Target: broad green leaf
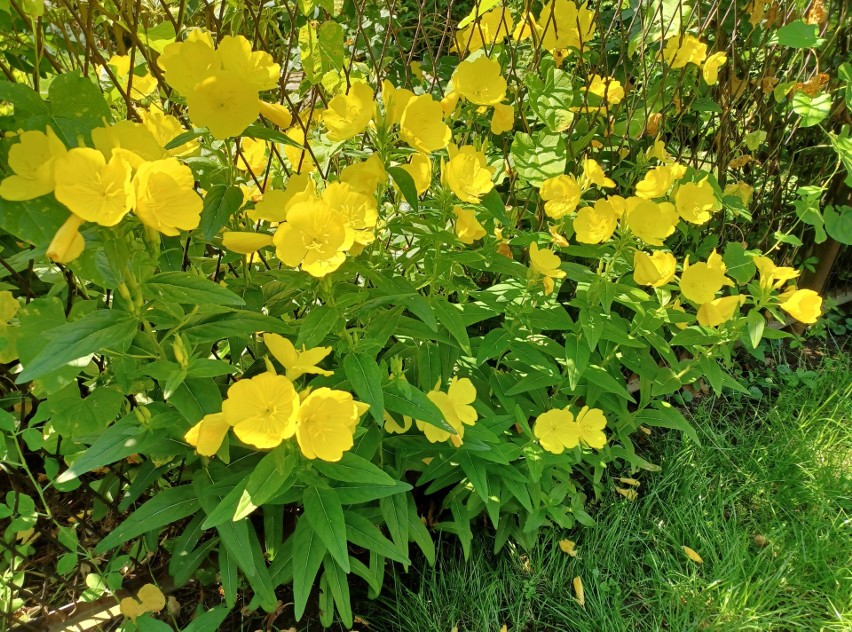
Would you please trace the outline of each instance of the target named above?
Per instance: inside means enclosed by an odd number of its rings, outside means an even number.
[[[346,547],[347,531],[342,506],[337,493],[332,489],[323,489],[316,487],[308,487],[303,494],[304,516],[329,553],[338,565],[348,573],[350,569],[347,546]]]
[[[313,84],[319,83],[325,73],[342,68],[344,55],[343,39],[344,35],[341,25],[332,21],[326,21],[317,28],[315,22],[309,21],[299,29],[299,35],[298,39],[302,65],[306,78]]]
[[[827,206],[824,212],[825,230],[830,237],[843,244],[848,245],[852,245],[852,207],[843,205],[837,207]]]
[[[192,485],[183,485],[162,490],[145,503],[118,526],[107,534],[95,547],[95,553],[102,554],[119,545],[143,534],[157,530],[169,524],[191,515],[200,509],[200,503]]]
[[[84,474],[97,468],[112,464],[133,454],[138,453],[145,433],[144,429],[140,426],[135,414],[131,413],[104,431],[90,447],[71,463],[70,467],[56,478],[56,482],[61,484],[75,479]]]
[[[415,184],[410,174],[399,166],[393,166],[387,170],[400,190],[413,211],[417,212],[419,208],[418,198]]]
[[[832,102],[832,98],[829,93],[825,93],[812,97],[809,96],[802,91],[797,91],[792,98],[792,108],[801,118],[800,123],[800,127],[810,127],[818,124],[827,118],[830,112]]]
[[[431,424],[454,435],[458,433],[445,421],[440,409],[420,390],[405,381],[397,380],[389,383],[385,388],[384,394],[385,406],[389,411],[409,416],[416,420]]]
[[[291,452],[283,453],[283,460],[285,471],[281,471],[282,456],[275,452],[269,452],[257,465],[252,471],[247,481],[236,507],[232,520],[236,521],[243,519],[276,495],[293,485],[294,479],[292,473],[297,456]]]
[[[345,519],[347,528],[346,532],[348,540],[359,547],[367,549],[389,559],[406,564],[410,563],[407,555],[401,553],[381,532],[369,519],[362,515],[353,511],[345,511]]]
[[[748,283],[754,276],[756,269],[753,258],[739,242],[730,241],[726,246],[723,257],[723,260],[727,268],[727,274],[739,283],[742,284]]]
[[[670,428],[682,431],[691,440],[700,446],[701,442],[696,430],[689,423],[679,410],[665,402],[656,402],[653,408],[646,408],[635,413],[634,418],[638,424],[644,424],[650,426]]]
[[[222,396],[215,381],[209,377],[202,379],[187,379],[176,388],[168,400],[183,416],[187,421],[193,424],[199,421],[206,415],[221,411]]]
[[[211,303],[215,305],[234,306],[242,306],[246,304],[244,300],[226,288],[207,279],[187,272],[165,272],[152,276],[143,283],[143,294],[153,295],[165,302],[182,304],[201,305]]]
[[[762,313],[757,309],[752,309],[747,315],[748,334],[752,347],[756,349],[762,338],[765,327],[765,319]]]
[[[357,455],[350,451],[345,453],[340,461],[332,463],[318,460],[313,464],[315,470],[332,480],[353,483],[361,483],[366,485],[395,486],[398,482],[386,472],[371,462]]]
[[[384,423],[384,396],[382,388],[382,373],[373,357],[363,354],[348,354],[343,361],[343,366],[346,377],[355,393],[360,400],[370,405],[370,413],[377,422]]]
[[[79,135],[89,141],[91,130],[109,123],[113,120],[112,114],[104,99],[102,92],[92,81],[81,76],[78,70],[59,74],[51,82],[48,91],[52,122],[58,134],[69,148],[77,146]]]
[[[778,45],[794,48],[812,48],[818,45],[819,26],[816,24],[808,24],[800,19],[791,22],[781,27],[776,33]]]
[[[57,231],[68,218],[70,214],[66,208],[54,199],[53,194],[22,202],[13,202],[0,198],[0,226],[5,231],[26,242],[46,250]]]
[[[293,537],[293,556],[292,560],[293,570],[293,585],[294,615],[297,621],[302,617],[318,571],[326,552],[325,546],[308,521],[304,516],[297,521]]]
[[[318,346],[331,331],[338,322],[339,318],[339,312],[333,308],[326,306],[321,306],[313,309],[300,323],[295,346],[299,349],[303,347],[312,348]]]
[[[24,370],[15,381],[20,384],[38,378],[64,366],[69,363],[92,354],[109,350],[119,352],[125,352],[138,329],[138,322],[134,316],[116,309],[103,309],[91,313],[73,322],[60,326],[51,332],[52,338],[37,356],[25,366]]]
[[[209,242],[226,225],[228,221],[239,209],[243,201],[243,193],[237,186],[214,185],[205,194],[201,216],[200,226],[204,239]]]
[[[549,178],[564,174],[566,164],[566,147],[564,137],[559,134],[553,134],[543,130],[532,136],[525,133],[517,133],[511,147],[511,153],[518,174],[534,186],[539,187]]]

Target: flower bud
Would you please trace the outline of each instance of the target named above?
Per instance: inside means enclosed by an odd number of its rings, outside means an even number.
[[[84,239],[79,231],[79,227],[83,224],[83,220],[72,213],[62,226],[57,231],[46,252],[48,258],[53,261],[59,263],[67,263],[77,258],[83,252],[85,245]]]

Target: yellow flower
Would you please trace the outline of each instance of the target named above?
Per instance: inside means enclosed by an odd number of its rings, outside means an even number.
[[[514,109],[512,105],[499,103],[494,105],[494,109],[491,120],[490,127],[490,131],[494,134],[498,135],[510,131],[514,128]]]
[[[320,347],[298,351],[290,340],[278,334],[270,333],[264,333],[263,340],[273,357],[285,368],[287,378],[294,381],[305,374],[315,374],[327,376],[332,376],[333,372],[318,367],[317,364],[327,357],[332,351],[332,347]]]
[[[223,402],[222,411],[226,422],[234,428],[234,433],[242,442],[260,449],[269,449],[278,446],[282,441],[295,435],[299,402],[298,394],[288,378],[266,371],[249,379],[240,379],[229,388],[227,399]]]
[[[18,135],[19,142],[10,148],[8,154],[8,165],[14,174],[5,178],[0,184],[0,198],[12,201],[24,201],[34,199],[52,192],[55,186],[55,171],[56,161],[67,153],[65,147],[49,125],[46,133],[39,131],[24,131]]]
[[[432,164],[430,159],[426,154],[413,154],[407,164],[402,165],[401,168],[409,174],[414,182],[417,195],[420,196],[427,192],[431,184],[432,172]]]
[[[627,208],[627,200],[619,195],[613,195],[606,198],[607,202],[609,202],[612,208],[619,219],[623,217],[626,212]]]
[[[264,233],[250,232],[225,231],[222,236],[222,245],[229,250],[242,254],[251,254],[265,247],[272,245],[272,236]]]
[[[190,118],[195,125],[208,128],[214,138],[223,139],[239,135],[257,118],[259,111],[257,92],[243,77],[233,71],[220,70],[214,72],[196,85],[185,95]]]
[[[676,259],[672,254],[661,251],[655,251],[650,255],[644,252],[637,250],[634,255],[634,270],[633,277],[637,284],[655,287],[660,287],[670,282],[674,277],[676,270]]]
[[[355,190],[362,193],[370,195],[374,195],[378,186],[382,183],[387,181],[387,174],[379,154],[373,153],[366,160],[348,165],[340,172],[340,181],[347,183]]]
[[[479,16],[475,22],[459,30],[456,35],[454,49],[460,52],[466,51],[472,53],[486,46],[490,46],[499,40],[505,39],[513,28],[513,19],[508,10],[503,7],[497,7]]]
[[[440,105],[445,118],[449,118],[455,110],[460,97],[458,93],[451,91],[444,95],[441,100]]]
[[[592,77],[589,85],[587,89],[589,93],[593,94],[599,97],[602,103],[608,103],[612,105],[616,105],[622,101],[625,95],[624,89],[619,81],[611,77],[603,78],[595,73]]]
[[[786,282],[794,279],[799,276],[799,272],[791,267],[777,266],[768,257],[760,256],[755,256],[753,260],[760,274],[760,287],[766,289],[778,289]]]
[[[121,155],[136,170],[143,162],[163,159],[168,155],[151,132],[143,124],[130,121],[120,121],[112,125],[93,129],[91,133],[93,144],[104,156],[108,161],[115,155]]]
[[[461,446],[464,433],[464,425],[473,425],[479,416],[472,405],[476,398],[476,390],[469,378],[461,378],[453,377],[446,393],[436,389],[428,392],[427,397],[438,407],[447,423],[456,431],[456,435],[435,426],[422,421],[416,420],[416,425],[425,435],[428,440],[433,443],[449,440],[457,447]]]
[[[698,183],[690,182],[680,185],[674,195],[676,208],[680,217],[688,222],[699,225],[706,223],[711,217],[713,212],[718,211],[722,206],[717,199],[713,188],[708,179],[705,178]]]
[[[665,47],[663,51],[663,56],[666,62],[672,69],[684,68],[689,62],[700,66],[704,61],[707,55],[707,45],[690,34],[686,34],[681,36],[674,36],[667,40]]]
[[[723,197],[728,196],[736,196],[740,198],[744,206],[748,206],[752,200],[754,192],[754,188],[747,183],[742,181],[739,181],[735,183],[728,184],[723,191]]]
[[[332,99],[323,115],[323,121],[328,129],[327,136],[332,141],[343,141],[349,139],[365,131],[375,111],[375,102],[373,98],[373,89],[363,81],[353,82],[345,94],[339,94]]]
[[[572,0],[552,0],[543,7],[539,17],[538,23],[543,30],[541,34],[542,47],[548,50],[571,48],[580,49],[582,45],[593,37],[595,31],[594,12],[587,9],[587,4],[582,4],[579,8]]]
[[[347,227],[353,231],[355,244],[367,245],[373,242],[375,238],[375,229],[378,217],[376,198],[372,195],[360,192],[346,182],[336,182],[328,185],[322,194],[322,200],[332,208],[346,218]]]
[[[481,197],[493,189],[492,175],[493,170],[487,167],[484,152],[476,150],[470,145],[459,148],[458,153],[450,152],[450,161],[443,165],[443,179],[457,197],[463,201],[476,204],[480,201]]]
[[[264,193],[261,201],[257,202],[254,209],[247,212],[248,216],[254,221],[281,222],[285,220],[290,207],[299,202],[315,199],[315,185],[309,174],[303,173],[298,173],[290,176],[284,190],[269,190]]]
[[[268,166],[267,145],[266,141],[249,138],[243,138],[240,142],[240,150],[236,164],[237,168],[242,171],[248,171],[257,176],[262,176]]]
[[[645,154],[647,159],[655,158],[661,162],[668,164],[673,162],[673,158],[667,151],[664,142],[657,137],[652,146],[647,149]]]
[[[573,448],[581,444],[596,449],[602,449],[606,443],[606,436],[603,431],[607,422],[602,410],[584,406],[577,415],[576,419],[567,406],[563,409],[555,409],[545,412],[536,419],[533,430],[543,449],[555,454],[561,454],[564,450]]]
[[[279,225],[273,238],[278,258],[287,266],[295,267],[301,265],[302,269],[315,277],[322,277],[340,267],[345,260],[345,252],[354,244],[354,233],[348,226],[347,218],[341,213],[335,210],[322,200],[315,199],[297,202],[288,210],[286,221]]]
[[[218,45],[217,54],[223,70],[231,71],[237,74],[253,88],[255,92],[273,89],[277,87],[280,73],[280,66],[274,62],[272,57],[267,51],[252,51],[250,42],[243,36],[228,36],[222,38]]]
[[[310,145],[306,140],[305,133],[300,126],[296,125],[288,130],[285,134],[291,139],[303,147],[301,148],[292,146],[288,144],[283,146],[285,155],[290,163],[292,170],[296,173],[310,173],[317,169],[316,161],[309,150]]]
[[[142,586],[137,593],[138,600],[132,597],[126,597],[121,600],[120,605],[120,610],[121,614],[135,622],[138,616],[148,613],[154,613],[158,612],[164,608],[166,604],[165,596],[157,586],[149,583]]]
[[[210,457],[214,455],[218,452],[225,437],[232,424],[228,422],[224,413],[220,412],[207,415],[190,429],[184,436],[184,440],[190,445],[194,447],[199,454]]]
[[[609,240],[615,230],[618,219],[616,214],[611,205],[607,200],[600,199],[595,202],[594,207],[586,207],[579,210],[573,221],[573,226],[578,243],[597,244]]]
[[[386,410],[384,413],[384,427],[385,431],[394,434],[402,434],[406,432],[411,428],[413,421],[411,417],[407,416],[403,416],[403,423],[400,425]]]
[[[555,219],[559,219],[572,212],[577,208],[580,200],[581,188],[573,176],[563,174],[546,180],[542,184],[540,191],[541,198],[545,201],[544,209],[547,216]]]
[[[537,30],[537,25],[534,17],[532,13],[527,12],[518,23],[512,35],[513,41],[517,43],[523,41],[532,37],[533,30]]]
[[[734,318],[738,311],[740,306],[745,302],[746,297],[742,295],[736,295],[715,299],[700,306],[697,313],[697,319],[699,324],[706,327],[716,327]]]
[[[112,226],[118,224],[134,205],[134,191],[131,181],[132,166],[120,156],[113,156],[108,163],[101,152],[90,148],[74,148],[56,161],[56,187],[54,192],[57,200],[82,219],[97,223],[103,226]]]
[[[348,392],[321,387],[311,392],[302,402],[298,411],[296,433],[298,443],[304,456],[309,459],[319,459],[331,462],[339,461],[345,452],[353,447],[355,430],[361,416],[368,410],[369,406],[360,402],[356,402]]]
[[[179,120],[175,117],[155,108],[138,110],[143,124],[153,136],[156,142],[160,147],[164,147],[172,140],[185,131]],[[185,158],[199,154],[200,148],[200,142],[197,138],[189,141],[171,150],[166,150],[168,154],[176,157]]]
[[[715,298],[715,294],[724,286],[733,286],[732,282],[725,276],[726,268],[721,256],[714,249],[706,262],[699,262],[689,266],[688,256],[685,260],[680,282],[680,288],[684,297],[693,302],[700,305],[711,302]]]
[[[259,99],[258,105],[260,114],[280,128],[285,129],[289,128],[292,123],[292,115],[289,110],[285,105],[277,103],[268,103]]]
[[[185,96],[189,95],[197,84],[208,77],[213,72],[221,68],[221,62],[212,46],[212,42],[204,38],[189,38],[183,42],[174,42],[166,46],[157,60],[157,64],[163,71],[168,84]]]
[[[567,407],[563,409],[553,409],[538,416],[533,427],[534,434],[543,449],[554,454],[561,454],[566,449],[570,449],[577,446],[579,442],[578,427],[570,410]]]
[[[57,231],[47,249],[46,254],[49,259],[58,263],[67,263],[77,258],[83,251],[85,247],[85,243],[83,237],[79,231],[80,226],[83,224],[83,220],[72,213],[69,217]]]
[[[664,165],[653,168],[647,172],[642,180],[636,186],[636,196],[646,199],[652,199],[665,196],[675,181],[684,175],[685,169],[678,165]]]
[[[537,243],[533,242],[530,246],[529,252],[530,260],[530,268],[534,275],[543,275],[544,294],[548,295],[552,292],[555,286],[554,279],[562,278],[566,275],[565,271],[560,269],[561,263],[561,259],[552,251],[548,249],[539,249]]]
[[[134,71],[132,80],[130,97],[134,100],[141,100],[153,94],[158,89],[158,82],[150,73],[146,72],[142,75],[138,75]],[[126,94],[131,72],[130,63],[130,57],[127,55],[113,55],[106,64],[112,67],[120,88]]]
[[[191,230],[199,225],[203,201],[194,190],[194,177],[190,169],[174,157],[141,164],[133,180],[135,195],[135,212],[142,223],[166,235],[178,235],[181,230]]]
[[[425,154],[445,148],[451,140],[451,130],[443,121],[444,112],[440,104],[427,94],[412,98],[406,106],[400,121],[400,138],[410,146]]]
[[[580,576],[575,576],[572,582],[576,597],[575,598],[576,602],[582,607],[586,606],[585,605],[585,600],[583,584]]]
[[[616,186],[615,182],[611,179],[607,177],[600,164],[592,158],[584,158],[583,163],[583,189],[587,189],[592,185],[602,188],[612,188]]]
[[[475,211],[471,209],[465,209],[458,205],[454,207],[454,213],[456,217],[455,230],[457,236],[462,243],[471,244],[475,241],[484,237],[488,233],[477,219]]]
[[[572,557],[576,558],[578,554],[576,547],[576,542],[569,540],[565,539],[559,541],[559,547],[561,551]]]
[[[404,88],[396,88],[389,80],[385,79],[382,83],[382,98],[385,110],[385,119],[388,125],[398,124],[409,101],[415,96],[413,92]]]
[[[783,294],[778,298],[781,299],[780,307],[794,318],[799,321],[806,324],[814,324],[821,314],[822,298],[817,292],[809,289],[797,289]]]
[[[478,105],[494,105],[499,103],[504,99],[507,85],[505,80],[502,76],[500,63],[496,60],[483,55],[473,60],[467,60],[460,63],[456,68],[452,77],[454,91],[471,102]]]
[[[691,548],[686,546],[681,547],[687,557],[692,561],[698,564],[703,564],[703,560],[699,554]]]
[[[679,220],[676,208],[669,202],[656,203],[650,200],[646,200],[636,197],[631,197],[626,200],[626,209],[623,219],[630,231],[647,244],[657,246],[662,246],[665,239],[673,233]]]
[[[710,86],[715,85],[718,81],[718,69],[727,62],[727,56],[722,52],[716,52],[709,56],[704,63],[702,70],[702,75],[706,84]]]

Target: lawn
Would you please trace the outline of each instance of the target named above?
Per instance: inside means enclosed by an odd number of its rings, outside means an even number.
[[[656,431],[650,437],[650,449],[662,471],[635,474],[641,484],[637,501],[631,502],[614,493],[602,501],[596,513],[597,526],[569,533],[553,533],[532,550],[507,549],[493,556],[491,539],[483,535],[467,563],[453,543],[445,540],[437,568],[419,568],[394,576],[395,586],[364,615],[372,630],[464,631],[531,630],[619,631],[624,630],[852,630],[852,551],[850,541],[852,450],[852,364],[847,357],[821,360],[814,371],[775,371],[761,381],[765,396],[757,402],[743,398],[706,398],[699,401],[689,416],[700,437],[700,446],[675,431]],[[564,554],[557,545],[561,537],[577,541],[577,558]],[[584,587],[585,607],[576,603],[572,580],[580,576]],[[698,552],[704,564],[693,563],[681,549],[685,545]]]

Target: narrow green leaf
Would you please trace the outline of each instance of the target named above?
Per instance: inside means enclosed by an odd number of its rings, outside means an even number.
[[[201,216],[200,226],[204,239],[209,242],[239,209],[243,201],[243,193],[237,186],[214,185],[205,194]]]
[[[347,531],[341,502],[336,492],[331,489],[323,489],[315,487],[308,487],[305,491],[303,497],[304,515],[307,520],[334,560],[348,573],[350,569],[346,541],[346,535]]]
[[[409,416],[416,420],[431,424],[454,435],[458,433],[445,421],[440,410],[423,392],[407,382],[396,380],[387,385],[384,392],[385,407],[390,411]]]
[[[325,554],[327,550],[307,519],[303,518],[297,521],[293,539],[293,582],[294,616],[297,621],[301,619],[311,592],[313,584]]]
[[[330,557],[326,556],[323,562],[324,576],[332,594],[333,600],[342,623],[347,628],[351,628],[354,623],[350,600],[349,586],[346,574]]]
[[[298,349],[304,346],[308,348],[312,348],[318,346],[322,341],[331,331],[339,319],[339,313],[334,309],[327,306],[320,306],[312,310],[302,321],[299,328],[295,345]]]
[[[410,174],[399,166],[393,166],[387,170],[400,190],[413,211],[416,212],[419,210],[418,199],[416,188],[414,181]]]
[[[362,515],[352,511],[346,511],[347,539],[357,546],[373,551],[382,556],[406,564],[410,563],[408,556],[401,553],[380,531],[370,520]]]
[[[291,475],[296,457],[291,451],[284,455],[285,470],[283,473],[280,468],[281,456],[275,451],[264,456],[249,476],[244,489],[236,506],[232,519],[236,521],[246,517],[259,507],[281,492],[292,486],[294,479]]]
[[[360,400],[370,405],[370,413],[377,422],[383,423],[384,417],[384,395],[382,389],[382,375],[378,365],[373,357],[363,354],[348,354],[343,361],[343,365],[346,376],[356,394]]]
[[[469,338],[460,311],[457,306],[440,299],[435,299],[431,303],[433,309],[439,321],[444,325],[466,354],[472,355]]]
[[[245,306],[244,300],[226,288],[205,278],[185,272],[164,272],[151,277],[143,283],[143,294],[155,296],[161,300],[170,303],[197,305],[208,303],[225,306]]]
[[[313,465],[314,469],[330,479],[344,482],[361,483],[368,485],[393,486],[397,483],[389,474],[374,464],[350,451],[345,453],[340,461],[332,463],[318,460]]]

